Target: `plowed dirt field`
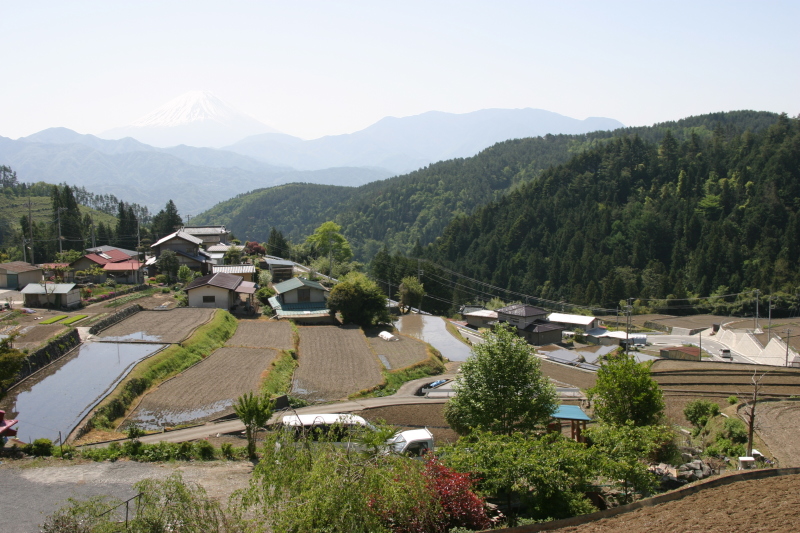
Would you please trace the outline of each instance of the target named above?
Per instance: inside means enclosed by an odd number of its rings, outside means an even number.
[[[132,421],[145,428],[154,429],[204,421],[233,413],[232,405],[241,394],[258,389],[262,373],[267,369],[279,352],[270,349],[242,348],[229,348],[225,347],[215,351],[204,360],[174,378],[163,383],[154,391],[147,394],[131,416]]]
[[[130,342],[144,341],[170,343],[177,343],[190,336],[195,329],[211,319],[216,310],[203,308],[178,308],[165,311],[142,311],[103,331],[98,335],[102,340]]]
[[[292,337],[292,329],[290,324],[286,321],[250,320],[240,320],[236,332],[232,338],[227,341],[226,346],[232,347],[236,346],[258,348],[271,348],[280,350],[293,348]]]
[[[398,340],[386,341],[382,339],[378,336],[381,330],[372,330],[365,334],[369,343],[376,355],[383,355],[389,363],[392,370],[400,369],[414,364],[427,358],[426,343],[413,338],[399,334],[396,335]]]
[[[800,503],[800,475],[788,475],[759,480],[741,481],[720,487],[707,489],[678,500],[640,509],[583,525],[556,529],[560,533],[692,533],[700,531],[708,533],[757,532],[788,532],[797,531],[797,516]]]
[[[800,467],[800,431],[797,426],[800,419],[800,402],[794,401],[782,401],[780,402],[759,402],[756,409],[757,433],[766,444],[770,452],[778,461],[780,467]]]
[[[330,401],[342,399],[361,390],[379,385],[383,380],[381,370],[383,366],[370,348],[364,335],[359,328],[328,326],[299,327],[300,336],[299,349],[299,365],[294,374],[292,393],[311,401]]]

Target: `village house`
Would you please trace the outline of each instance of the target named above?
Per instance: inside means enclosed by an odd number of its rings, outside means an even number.
[[[184,226],[180,231],[200,239],[204,247],[206,247],[221,243],[226,243],[230,238],[230,231],[226,229],[224,225],[217,226]]]
[[[273,285],[276,295],[268,299],[269,303],[275,311],[277,318],[290,318],[296,321],[307,324],[324,324],[335,323],[335,319],[327,308],[327,298],[328,290],[320,284],[305,278],[298,277]]]
[[[572,330],[579,329],[585,331],[596,328],[598,324],[598,320],[594,316],[589,316],[560,313],[551,313],[548,317],[548,322],[563,326],[566,329]]]
[[[232,310],[236,307],[243,304],[253,310],[253,295],[256,290],[255,284],[244,280],[239,276],[226,273],[216,273],[196,278],[187,285],[185,291],[188,297],[188,307],[218,308]]]
[[[10,289],[18,290],[24,288],[27,284],[40,282],[43,278],[43,272],[41,268],[22,261],[13,261],[15,262],[0,263],[0,287]]]
[[[278,258],[268,257],[262,261],[262,269],[269,268],[270,274],[271,272],[273,282],[280,282],[288,280],[292,278],[294,274],[294,262]]]
[[[103,268],[106,264],[113,263],[131,261],[137,253],[133,252],[133,256],[119,249],[108,247],[107,249],[95,252],[88,253],[70,264],[70,268],[75,271],[83,271],[88,270],[93,267]]]
[[[490,327],[490,324],[498,320],[498,313],[495,311],[483,309],[473,311],[462,314],[467,323],[468,326],[477,329]]]
[[[211,264],[209,254],[201,248],[203,241],[199,238],[179,230],[171,234],[164,237],[150,246],[154,256],[148,260],[146,264],[150,270],[152,276],[155,272],[155,264],[162,253],[167,250],[175,252],[181,266],[185,265],[192,270],[205,275],[209,273]]]
[[[255,273],[256,275],[255,265],[249,264],[237,264],[235,265],[212,265],[212,273],[226,273],[242,277],[246,281],[255,282]]]
[[[140,284],[144,283],[144,279],[143,268],[144,264],[137,260],[125,261],[105,264],[102,268],[108,277],[121,284]]]
[[[517,333],[524,338],[529,344],[536,345],[550,344],[561,342],[564,328],[557,324],[552,324],[547,321],[547,310],[526,304],[513,304],[497,310],[497,322],[502,323],[507,323],[516,327]]]
[[[30,283],[21,290],[24,301],[24,306],[29,307],[68,308],[75,308],[80,306],[81,300],[80,289],[73,283]]]

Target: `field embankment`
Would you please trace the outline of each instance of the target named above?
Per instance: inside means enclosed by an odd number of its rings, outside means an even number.
[[[225,310],[211,310],[213,317],[210,321],[199,327],[183,344],[173,344],[152,357],[139,364],[97,407],[89,416],[80,434],[93,429],[111,429],[116,427],[116,421],[124,416],[133,403],[148,390],[197,363],[222,346],[235,332],[238,324],[237,320]],[[153,312],[153,314],[163,316],[166,312]],[[133,319],[146,313],[137,313]],[[120,323],[115,328],[124,324]]]

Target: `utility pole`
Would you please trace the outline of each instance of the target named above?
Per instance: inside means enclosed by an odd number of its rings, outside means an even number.
[[[629,355],[630,337],[630,330],[632,317],[631,316],[632,311],[632,307],[631,303],[634,298],[628,298],[627,300],[628,304],[626,306],[627,315],[626,326],[626,355]]]
[[[758,326],[759,304],[759,292],[761,292],[757,289],[755,290],[756,300],[756,307],[754,319],[754,330],[758,330]]]
[[[417,274],[418,282],[422,283],[421,282],[421,278],[423,274],[423,271],[421,267],[421,261],[418,257],[418,270]],[[418,307],[418,313],[422,313],[421,304],[422,306],[422,301],[424,298],[424,294],[423,297],[419,302]]]
[[[32,208],[30,196],[29,195],[28,202],[29,213],[28,216],[29,227],[31,250],[31,265],[35,264],[34,253],[33,227],[32,220]]]
[[[63,253],[63,242],[62,240],[63,238],[61,234],[60,213],[64,210],[66,210],[66,208],[62,207],[61,208],[57,208],[57,215],[58,231],[59,253]]]
[[[328,273],[329,280],[332,276],[332,272],[333,254],[332,242],[332,238],[330,235],[328,240],[329,248],[329,275]]]
[[[23,234],[22,239],[22,244],[23,258],[23,262],[27,262],[26,253],[26,240]]]
[[[92,248],[96,248],[95,233],[95,226],[93,221],[93,217],[90,217],[91,223],[91,230]]]
[[[768,327],[768,343],[771,338],[771,321],[772,301],[772,296],[770,293],[769,300],[769,307],[768,312],[769,316]]]
[[[785,330],[787,336],[785,341],[784,341],[786,345],[785,366],[788,367],[789,365],[788,361],[789,347],[789,341],[791,337],[791,329],[786,329],[788,330]]]

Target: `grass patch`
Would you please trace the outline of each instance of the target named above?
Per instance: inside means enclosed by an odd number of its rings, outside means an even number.
[[[460,341],[468,346],[472,346],[471,342],[470,342],[464,337],[456,326],[452,324],[451,320],[444,319],[447,331],[453,336]]]
[[[62,322],[62,324],[66,325],[70,325],[81,320],[85,319],[89,315],[75,315],[77,316],[70,317]]]
[[[106,307],[117,307],[144,297],[150,296],[156,293],[160,289],[154,288],[150,288],[139,292],[133,293],[120,297],[109,303],[104,306]]]
[[[60,321],[68,317],[68,315],[58,315],[38,322],[43,325],[52,324]]]
[[[271,367],[264,373],[261,388],[263,393],[267,394],[271,397],[278,396],[288,393],[292,383],[293,372],[297,366],[296,354],[296,350],[282,350],[280,355],[271,363]]]
[[[214,316],[207,324],[200,326],[190,338],[181,344],[174,344],[142,362],[100,403],[88,423],[88,428],[113,428],[118,418],[125,416],[130,405],[140,396],[147,392],[150,388],[179,373],[200,361],[219,348],[235,333],[239,322],[226,310],[217,310]]]
[[[89,318],[84,325],[85,326],[91,324],[93,324],[107,317],[108,317],[109,313],[101,313],[99,314]]]
[[[396,393],[399,388],[406,382],[427,377],[441,374],[446,370],[443,358],[440,353],[429,345],[427,346],[428,358],[420,362],[401,369],[390,371],[383,371],[384,383],[372,388],[363,390],[355,394],[350,396],[351,399],[389,396]]]

